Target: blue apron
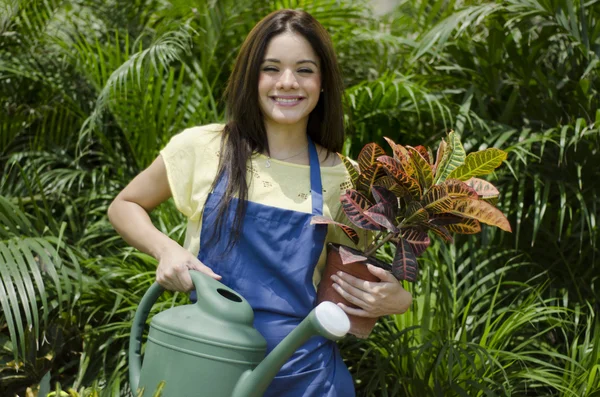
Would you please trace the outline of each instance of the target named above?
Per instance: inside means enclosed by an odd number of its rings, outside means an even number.
[[[314,307],[316,295],[312,280],[314,270],[323,248],[327,229],[327,225],[310,225],[312,215],[322,215],[323,201],[319,161],[315,145],[309,138],[310,179],[311,184],[312,214],[277,208],[248,201],[240,238],[230,251],[226,252],[227,234],[219,241],[201,245],[198,259],[222,276],[221,282],[241,294],[251,304],[255,315],[254,326],[267,340],[267,354],[304,319]],[[276,397],[351,397],[355,395],[352,378],[343,362],[336,344],[319,336],[310,339],[298,349],[282,368],[263,396]],[[201,235],[207,242],[214,231],[218,205],[224,197],[227,180],[226,176],[220,178],[205,205],[203,217]],[[234,198],[231,203],[224,230],[231,230],[238,200]]]

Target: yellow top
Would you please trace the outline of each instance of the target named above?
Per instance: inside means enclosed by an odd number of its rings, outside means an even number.
[[[197,257],[200,246],[200,235],[203,209],[218,168],[220,144],[224,125],[220,123],[186,129],[173,137],[161,153],[167,172],[168,180],[176,208],[188,218],[184,247]],[[250,159],[252,170],[248,166],[248,201],[274,207],[308,213],[312,213],[312,204],[310,190],[310,166],[301,165],[270,159],[271,167],[266,167],[267,156],[256,154]],[[350,177],[342,163],[331,167],[321,167],[321,174],[323,189],[323,215],[344,223],[349,222],[341,209],[340,196],[347,188],[352,187]],[[341,229],[329,224],[326,243],[331,242],[354,246]],[[326,257],[325,244],[313,276],[313,284],[316,286],[320,280]],[[366,233],[360,233],[361,241],[365,241]]]

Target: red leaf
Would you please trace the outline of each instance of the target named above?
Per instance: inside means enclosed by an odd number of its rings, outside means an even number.
[[[421,255],[428,247],[431,241],[429,237],[425,232],[410,228],[412,229],[407,229],[402,233],[402,237],[409,243],[414,253],[417,257]]]
[[[358,191],[351,189],[349,189],[341,198],[342,207],[344,212],[352,223],[358,227],[364,229],[377,231],[382,229],[382,227],[367,215],[364,213],[368,208],[372,207],[372,203]]]
[[[356,231],[350,227],[344,224],[335,221],[329,218],[322,216],[312,216],[310,224],[331,224],[341,228],[348,238],[355,244],[359,244],[359,237]]]
[[[392,265],[392,274],[399,280],[406,280],[412,282],[416,281],[418,273],[418,263],[415,255],[408,241],[402,238],[400,238],[396,246],[396,253]]]

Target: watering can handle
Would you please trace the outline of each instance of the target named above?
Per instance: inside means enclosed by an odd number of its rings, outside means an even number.
[[[141,369],[141,352],[143,332],[148,315],[153,305],[165,289],[155,282],[144,295],[136,311],[130,335],[129,348],[129,368],[130,390],[134,396],[139,384]]]
[[[130,335],[129,348],[129,372],[130,386],[131,390],[134,395],[139,385],[142,361],[141,352],[143,332],[149,313],[153,306],[164,290],[156,281],[145,293],[136,311]],[[190,270],[190,275],[198,295],[198,302],[202,298],[208,297],[209,295],[204,296],[202,291],[206,291],[213,281],[211,277],[195,270]]]

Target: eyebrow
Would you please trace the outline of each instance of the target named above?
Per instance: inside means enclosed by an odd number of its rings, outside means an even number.
[[[303,59],[305,60],[300,60],[296,62],[296,64],[309,63],[311,63],[318,67],[318,64],[314,61],[310,59]],[[282,62],[278,59],[272,58],[268,58],[263,60],[263,63],[267,62],[280,63]]]

